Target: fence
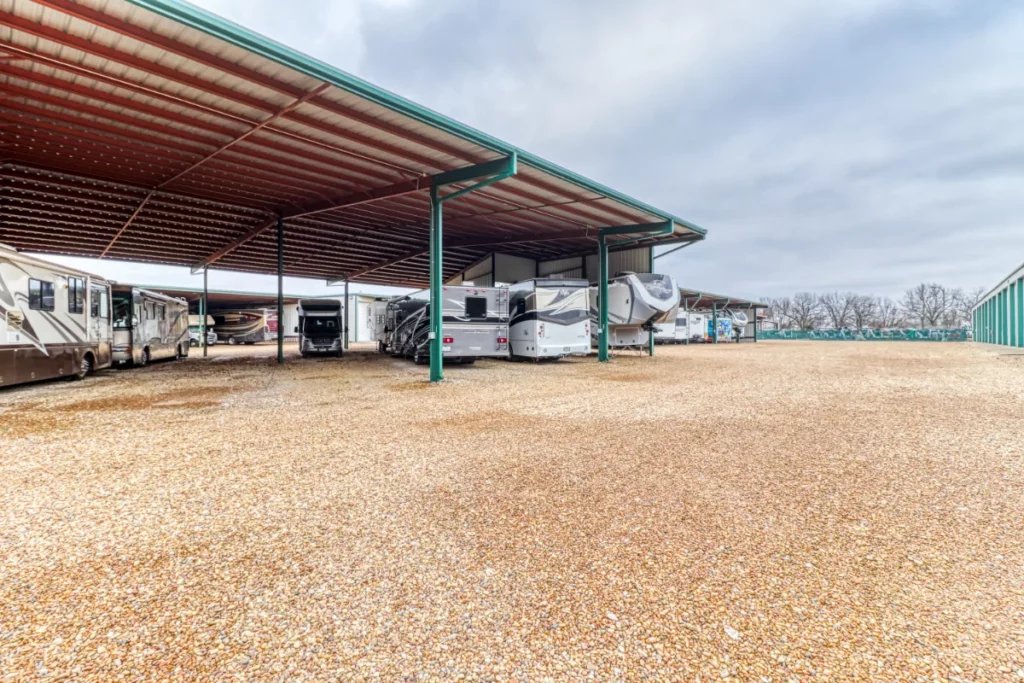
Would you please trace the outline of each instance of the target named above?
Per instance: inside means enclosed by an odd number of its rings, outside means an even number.
[[[936,341],[949,342],[970,341],[969,330],[963,328],[949,329],[896,328],[890,329],[844,329],[802,330],[765,330],[758,333],[759,339],[770,340],[814,340],[855,341]]]

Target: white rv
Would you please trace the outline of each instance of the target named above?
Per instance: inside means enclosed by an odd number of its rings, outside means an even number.
[[[343,325],[344,315],[342,301],[335,299],[300,299],[297,310],[299,325],[294,329],[299,336],[299,346],[302,357],[318,354],[332,354],[342,358],[343,352]]]
[[[648,342],[648,332],[652,330],[654,325],[674,320],[679,302],[679,289],[671,275],[624,272],[608,280],[608,307],[609,347],[642,346]],[[593,285],[590,289],[590,302],[592,323],[591,334],[595,344],[599,337],[599,287]]]
[[[676,342],[676,326],[675,321],[666,321],[668,322],[656,323],[653,325],[654,337],[655,343],[663,344]]]
[[[189,314],[189,340],[190,346],[195,347],[202,346],[203,315]],[[207,340],[207,346],[214,346],[217,342],[217,334],[213,330],[214,320],[212,316],[207,315],[205,325]]]
[[[679,310],[677,314],[675,329],[675,338],[677,343],[689,341],[703,341],[707,333],[707,326],[705,314],[691,311]]]
[[[510,325],[508,338],[511,356],[515,358],[560,358],[573,354],[587,355],[591,350],[588,286],[587,280],[569,279],[535,278],[513,284],[509,288]]]
[[[95,370],[109,367],[112,362],[112,341],[110,307],[110,284],[103,278],[25,255],[5,245],[0,245],[0,387],[59,377],[83,377]]]
[[[113,308],[113,360],[120,364],[143,366],[154,360],[173,358],[179,359],[188,355],[190,341],[188,303],[184,300],[133,287],[115,285],[112,290]]]

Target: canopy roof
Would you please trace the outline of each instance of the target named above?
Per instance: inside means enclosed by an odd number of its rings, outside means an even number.
[[[689,310],[710,310],[716,307],[720,310],[736,309],[741,310],[763,308],[768,308],[767,304],[735,297],[731,297],[690,289],[680,288],[680,306],[684,307]]]
[[[265,273],[276,272],[276,215],[285,217],[285,271],[287,275],[408,286],[427,285],[429,190],[440,174],[513,157],[518,159],[517,175],[445,203],[445,279],[492,250],[539,259],[594,252],[598,227],[674,221],[674,233],[630,242],[630,246],[700,240],[705,230],[397,96],[193,6],[173,0],[0,0],[0,131],[0,171],[4,185],[0,240],[31,251]],[[608,238],[613,250],[630,235]]]

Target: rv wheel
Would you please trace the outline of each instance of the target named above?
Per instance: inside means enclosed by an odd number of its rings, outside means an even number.
[[[177,348],[176,349],[174,359],[175,361],[181,360],[182,356],[182,349],[180,344],[175,347]]]
[[[229,345],[233,345],[237,344],[236,339],[235,341],[234,337],[229,337],[228,340],[227,339]]]
[[[139,364],[138,363],[139,367],[143,367],[147,365],[150,359],[150,352],[148,347],[143,349],[143,350]]]
[[[80,380],[85,379],[87,375],[92,372],[92,358],[91,354],[85,353],[82,358],[80,364],[79,372],[74,375],[75,379]]]
[[[383,341],[378,341],[378,353],[382,354],[386,352],[386,347]]]
[[[200,346],[198,341],[193,339],[194,340],[190,340],[189,345],[191,347],[196,347]]]

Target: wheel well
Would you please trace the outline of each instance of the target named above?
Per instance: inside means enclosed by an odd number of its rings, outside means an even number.
[[[83,355],[83,359],[87,359],[92,369],[95,369],[95,357],[92,351],[86,351]]]

